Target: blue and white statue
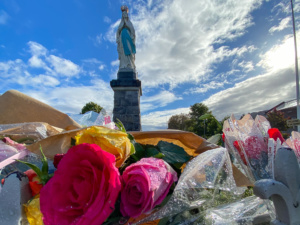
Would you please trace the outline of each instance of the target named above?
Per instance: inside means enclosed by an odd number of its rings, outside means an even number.
[[[135,71],[135,55],[136,51],[135,42],[135,31],[133,26],[128,16],[128,11],[129,11],[127,6],[122,6],[121,8],[122,14],[122,18],[118,28],[116,36],[116,40],[118,47],[117,47],[119,58],[120,63],[119,67],[119,71],[124,70],[131,70]]]

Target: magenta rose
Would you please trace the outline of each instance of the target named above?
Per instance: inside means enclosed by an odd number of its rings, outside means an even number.
[[[40,195],[40,208],[43,215],[43,221],[45,225],[98,225],[103,223],[109,216],[113,212],[115,204],[121,189],[121,184],[119,171],[115,166],[115,156],[110,153],[103,151],[97,144],[81,144],[71,148],[61,160],[54,175],[41,190]]]
[[[124,217],[137,217],[144,213],[147,213],[153,209],[157,205],[161,203],[168,193],[171,186],[173,182],[177,181],[177,174],[167,163],[160,159],[152,158],[144,158],[139,161],[127,167],[124,172],[122,176],[124,183],[124,187],[121,193],[121,203],[120,208],[121,212]]]

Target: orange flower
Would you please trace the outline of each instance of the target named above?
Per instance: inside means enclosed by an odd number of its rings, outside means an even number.
[[[41,182],[35,171],[31,169],[28,170],[24,172],[27,176],[29,180],[29,185],[31,190],[32,196],[34,196],[40,193],[40,191],[43,186],[41,183]]]

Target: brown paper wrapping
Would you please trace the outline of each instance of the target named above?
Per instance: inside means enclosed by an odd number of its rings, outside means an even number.
[[[73,120],[67,115],[59,111],[48,105],[15,90],[9,90],[0,96],[0,124],[8,124],[30,122],[45,122],[53,126],[68,130],[71,129],[80,128],[81,126]]]

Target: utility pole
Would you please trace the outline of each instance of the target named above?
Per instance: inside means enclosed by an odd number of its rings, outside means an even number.
[[[292,17],[293,25],[294,40],[295,56],[295,66],[296,84],[296,89],[297,107],[297,118],[299,121],[300,117],[300,113],[299,98],[299,82],[298,65],[297,48],[297,42],[296,33],[295,22],[294,11],[293,4],[293,0],[291,0]],[[300,131],[300,127],[298,124],[298,132]]]

